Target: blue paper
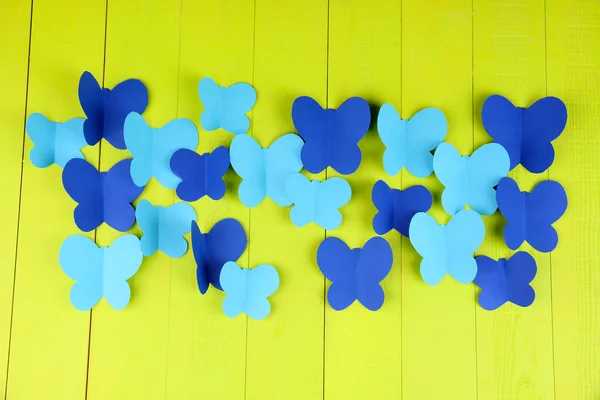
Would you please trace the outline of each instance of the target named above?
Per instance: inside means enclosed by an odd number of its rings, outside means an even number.
[[[152,256],[158,249],[171,258],[180,258],[187,252],[188,244],[184,235],[190,231],[191,223],[196,217],[196,213],[192,206],[186,203],[176,203],[166,208],[160,205],[154,206],[147,200],[143,199],[138,204],[136,210],[136,219],[140,228],[144,232],[141,241],[141,249],[144,256]]]
[[[378,117],[378,130],[380,137],[386,148],[383,157],[383,163],[386,173],[391,176],[397,175],[404,166],[414,177],[425,178],[433,172],[433,157],[431,153],[445,138],[447,131],[447,123],[443,112],[435,108],[427,108],[417,112],[410,120],[402,120],[393,105],[385,103],[381,108]]]
[[[245,268],[241,268],[234,262],[230,261],[223,266],[220,276],[220,282],[226,296],[222,304],[223,311],[228,317],[232,318],[242,313],[246,313],[251,319],[260,320],[266,318],[269,314],[271,310],[271,305],[267,298],[275,292],[279,286],[279,277],[277,271],[273,266],[265,264],[260,265],[252,269]]]
[[[558,241],[558,234],[552,226],[566,211],[568,203],[566,192],[562,186],[556,181],[544,181],[537,184],[531,193],[521,192],[516,182],[510,178],[503,178],[497,186],[497,199],[500,211],[507,221],[504,231],[504,238],[507,245],[510,249],[517,250],[525,240],[539,252],[550,252],[556,248]]]
[[[293,175],[288,179],[286,184],[288,197],[294,205],[290,212],[291,221],[297,226],[301,227],[313,222],[325,229],[330,230],[338,228],[342,221],[342,214],[337,210],[347,203],[351,198],[351,188],[347,181],[342,178],[336,177],[330,178],[321,182],[317,180],[310,181],[307,177],[299,173]]]
[[[84,159],[81,149],[87,145],[83,133],[84,118],[74,118],[63,123],[51,121],[43,115],[35,112],[28,117],[26,125],[26,131],[34,145],[30,152],[30,159],[33,165],[39,168],[45,168],[53,164],[63,168],[68,161],[74,158]]]
[[[372,311],[380,309],[384,302],[384,291],[380,284],[390,272],[393,262],[393,254],[391,248],[385,239],[378,237],[374,237],[368,240],[362,248],[350,249],[340,238],[330,237],[322,241],[317,252],[317,262],[320,269],[327,279],[332,283],[327,292],[327,298],[332,309],[339,310],[347,309],[356,299],[366,308]]]
[[[378,211],[373,220],[373,229],[378,235],[382,235],[394,229],[406,237],[409,237],[409,225],[414,215],[419,212],[426,212],[432,207],[432,197],[430,192],[423,186],[413,186],[403,190],[391,189],[384,181],[380,180],[375,183],[372,192],[372,201]]]
[[[144,84],[136,79],[131,79],[121,82],[112,89],[101,88],[92,74],[86,71],[80,78],[78,91],[80,104],[87,117],[83,126],[85,138],[89,145],[94,145],[104,138],[117,149],[126,149],[123,128],[125,119],[130,112],[143,113],[148,105],[148,93]]]
[[[201,293],[205,294],[210,284],[219,290],[223,290],[219,281],[221,271],[224,264],[230,261],[236,262],[241,256],[245,250],[247,243],[247,237],[244,228],[237,220],[228,218],[217,222],[208,233],[201,233],[196,221],[192,221],[191,232],[192,247],[195,261],[197,268],[196,273],[198,286]]]
[[[505,97],[498,95],[492,95],[485,100],[482,111],[482,121],[486,130],[494,140],[506,149],[510,157],[510,169],[515,168],[520,163],[529,171],[533,173],[541,173],[550,167],[554,159],[554,150],[551,142],[557,138],[565,128],[567,120],[567,110],[565,105],[560,99],[553,97],[546,97],[537,101],[528,108],[516,107]]]
[[[151,128],[140,114],[130,113],[125,120],[125,141],[129,150],[133,156],[133,161],[131,167],[131,175],[136,185],[145,185],[153,176],[164,188],[173,189],[182,181],[170,170],[170,160],[175,151],[183,149],[195,150],[198,144],[198,132],[192,121],[183,118],[173,120],[160,128]]]
[[[356,171],[361,163],[362,155],[358,143],[364,136],[369,128],[371,118],[369,105],[363,98],[353,97],[344,101],[337,110],[333,109],[323,109],[318,102],[309,97],[304,96],[296,99],[292,107],[292,119],[298,133],[306,143],[302,149],[301,158],[305,169],[312,173],[318,173],[324,170],[329,166],[341,174],[347,175]]]
[[[502,258],[496,261],[486,256],[480,256],[476,257],[478,269],[477,275],[474,281],[482,290],[479,295],[478,300],[480,305],[487,310],[495,310],[507,302],[510,302],[522,307],[526,307],[532,304],[535,298],[535,294],[534,289],[530,286],[530,282],[535,278],[537,271],[536,263],[534,259],[530,254],[523,252],[517,252],[508,260]]]
[[[442,206],[446,213],[453,215],[463,209],[468,204],[471,209],[482,215],[491,215],[496,211],[497,207],[496,197],[494,188],[497,184],[509,171],[510,161],[505,149],[497,143],[486,144],[477,149],[471,156],[462,156],[450,143],[441,143],[435,151],[433,163],[436,176],[445,188],[442,194]]]
[[[198,91],[200,99],[205,108],[201,115],[201,126],[206,131],[211,131],[221,128],[233,134],[240,134],[245,133],[249,130],[250,122],[246,115],[253,107],[256,101],[256,91],[251,85],[244,83],[237,83],[227,87],[219,86],[211,78],[206,77],[200,80]]]
[[[131,293],[127,280],[137,272],[141,265],[143,257],[141,252],[139,239],[135,235],[128,234],[115,239],[109,247],[99,247],[89,238],[78,235],[69,236],[63,243],[59,252],[59,264],[66,275],[75,281],[70,292],[70,301],[77,310],[88,311],[98,303],[102,297],[106,298],[111,307],[116,310],[122,310],[129,302]]]
[[[412,219],[409,229],[410,240],[417,253],[423,257],[420,266],[420,272],[423,279],[429,285],[437,285],[447,273],[460,282],[466,284],[472,282],[477,273],[477,264],[472,255],[481,244],[485,235],[485,229],[482,219],[474,210],[463,210],[454,215],[447,225],[439,225],[432,216],[425,213],[417,213]]]
[[[145,188],[134,185],[129,172],[131,163],[131,158],[120,161],[114,165],[106,172],[99,172],[93,165],[82,159],[76,158],[68,161],[63,170],[62,177],[63,186],[70,197],[79,204],[74,211],[74,219],[77,226],[81,231],[88,232],[98,227],[104,222],[116,230],[124,232],[131,228],[135,221],[135,212],[131,203],[138,198]]]
[[[240,200],[246,207],[254,207],[259,205],[267,195],[279,206],[289,206],[292,202],[286,192],[286,181],[292,175],[299,172],[302,168],[300,153],[303,143],[302,139],[294,134],[283,135],[273,142],[269,148],[263,148],[251,137],[245,134],[239,134],[233,140],[230,147],[230,155],[231,165],[235,171],[242,179],[238,192]]]
[[[192,150],[186,149],[181,149],[176,151],[171,158],[170,163],[171,171],[182,180],[177,186],[176,192],[178,197],[182,200],[190,202],[195,201],[207,195],[214,200],[219,200],[225,195],[226,187],[223,177],[230,165],[228,148],[221,146],[209,153],[200,155]]]

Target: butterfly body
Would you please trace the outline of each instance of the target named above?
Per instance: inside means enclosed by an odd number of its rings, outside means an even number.
[[[223,177],[230,165],[229,157],[229,153],[226,147],[222,146],[216,148],[213,152],[200,155],[194,151],[187,149],[181,149],[176,151],[171,158],[170,163],[171,171],[182,180],[177,186],[176,193],[180,199],[188,202],[195,201],[207,195],[214,200],[220,199],[225,195],[226,187]]]
[[[39,168],[45,168],[53,164],[63,168],[70,159],[77,158],[84,159],[81,149],[87,144],[83,132],[84,118],[74,118],[63,123],[51,121],[43,115],[35,112],[28,117],[26,125],[26,130],[28,135],[34,144],[30,152],[30,158],[33,165]]]

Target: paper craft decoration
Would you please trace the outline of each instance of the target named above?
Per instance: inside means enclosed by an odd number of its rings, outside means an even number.
[[[38,113],[34,113],[29,116],[26,123],[26,131],[34,146],[30,152],[30,159],[33,165],[39,168],[45,168],[53,164],[63,168],[68,161],[74,158],[84,159],[81,149],[87,145],[83,133],[84,118],[74,118],[63,123],[51,121],[43,115]]]
[[[161,185],[168,189],[174,189],[182,181],[170,170],[170,160],[175,151],[182,149],[195,150],[198,144],[198,132],[192,121],[182,118],[173,120],[160,128],[151,128],[140,114],[132,113],[126,117],[124,127],[125,142],[134,159],[131,165],[131,177],[138,186],[146,185],[153,175]]]
[[[421,212],[426,212],[432,207],[432,197],[430,192],[423,186],[413,186],[404,190],[394,189],[390,188],[384,181],[380,180],[374,184],[372,191],[372,201],[378,211],[373,220],[373,229],[378,235],[382,235],[394,229],[404,236],[409,238],[409,227],[411,220],[416,213]]]
[[[201,102],[205,108],[200,117],[202,128],[206,131],[211,131],[221,128],[233,134],[240,134],[245,133],[249,130],[250,122],[246,114],[254,107],[257,95],[255,89],[250,85],[246,83],[237,83],[228,87],[220,86],[210,78],[206,77],[201,79],[198,88],[199,97]]]
[[[129,303],[131,292],[127,280],[137,272],[141,265],[143,257],[141,252],[139,239],[135,235],[128,234],[115,239],[109,247],[99,247],[89,238],[79,235],[69,236],[63,243],[59,252],[59,264],[66,275],[75,281],[70,292],[70,301],[75,308],[82,311],[88,311],[98,303],[102,297],[106,298],[111,307],[116,310],[121,310]]]
[[[187,149],[181,149],[176,151],[171,158],[170,163],[171,171],[182,180],[177,186],[176,192],[178,197],[182,200],[190,202],[195,201],[207,195],[214,200],[219,200],[225,195],[226,187],[223,177],[230,165],[229,152],[226,147],[220,146],[211,152],[200,155],[194,151]]]
[[[550,167],[554,159],[554,150],[551,142],[560,136],[565,128],[567,121],[567,110],[565,104],[559,99],[555,97],[545,97],[538,100],[528,108],[516,107],[505,97],[498,95],[492,95],[485,100],[482,111],[482,121],[486,130],[494,140],[506,149],[510,157],[510,169],[515,168],[520,163],[529,171],[533,173],[541,173]]]
[[[86,71],[82,75],[79,82],[78,94],[81,106],[87,117],[83,126],[85,138],[89,145],[94,145],[104,138],[113,146],[118,149],[126,149],[123,128],[125,119],[130,112],[143,113],[148,105],[148,93],[146,87],[140,80],[134,79],[125,80],[117,85],[112,89],[101,88],[97,81],[91,73]]]
[[[357,300],[366,308],[372,311],[380,309],[384,302],[384,292],[379,283],[390,273],[393,262],[393,254],[391,248],[385,239],[378,237],[374,237],[368,240],[362,248],[350,249],[340,238],[330,237],[322,241],[317,252],[317,262],[320,269],[327,279],[332,282],[327,292],[327,298],[330,305],[334,310],[341,310],[345,309]]]
[[[477,263],[478,270],[474,283],[482,289],[478,298],[479,303],[485,310],[495,310],[507,302],[510,302],[522,307],[526,307],[532,304],[535,298],[535,293],[530,284],[536,275],[537,271],[536,263],[533,257],[529,254],[525,252],[517,252],[508,260],[502,258],[496,261],[486,256],[479,256],[475,258]]]
[[[301,227],[313,222],[325,229],[330,230],[338,228],[342,221],[342,214],[337,210],[347,203],[351,198],[351,188],[347,181],[342,178],[336,177],[327,179],[322,182],[315,180],[311,181],[302,174],[298,173],[293,175],[287,180],[286,187],[289,198],[294,205],[291,209],[290,214],[291,220],[296,226]]]
[[[420,272],[423,279],[428,285],[437,285],[445,275],[449,274],[459,282],[465,284],[472,282],[477,273],[477,265],[472,255],[481,244],[485,235],[485,228],[481,218],[474,210],[463,210],[453,216],[447,225],[439,225],[432,216],[421,212],[416,214],[411,221],[409,229],[410,240],[417,253],[423,257],[420,266]]]
[[[205,294],[210,285],[221,291],[220,276],[221,270],[224,264],[230,261],[236,262],[241,256],[245,250],[247,243],[247,237],[244,229],[240,222],[234,219],[228,218],[216,223],[208,233],[201,233],[196,221],[192,221],[191,226],[191,237],[193,253],[197,268],[196,273],[198,286],[201,293]]]
[[[131,159],[122,160],[114,165],[106,172],[100,172],[92,165],[83,159],[76,158],[68,161],[63,170],[62,177],[63,186],[70,197],[78,203],[74,211],[74,219],[78,228],[86,233],[98,227],[104,222],[113,228],[121,232],[125,232],[132,227],[135,221],[135,212],[131,203],[138,198],[144,189],[144,186],[139,187],[131,180],[130,172]]]
[[[425,178],[433,172],[433,157],[431,153],[445,138],[447,131],[447,122],[443,112],[435,108],[427,108],[417,112],[410,120],[402,120],[399,114],[391,104],[386,103],[380,109],[377,122],[379,135],[386,148],[383,157],[383,163],[386,173],[391,176],[397,175],[404,166],[414,177]]]
[[[566,211],[568,203],[566,192],[562,186],[556,181],[544,181],[537,184],[531,192],[521,192],[516,182],[510,178],[504,178],[498,183],[496,195],[500,211],[507,221],[504,231],[504,238],[508,247],[513,250],[518,249],[525,240],[533,247],[540,252],[550,252],[556,248],[558,241],[558,234],[552,226]]]
[[[143,199],[138,203],[135,214],[137,222],[143,233],[140,243],[142,252],[147,257],[153,255],[157,250],[161,250],[163,253],[172,258],[180,258],[187,252],[188,244],[186,240],[183,236],[190,231],[191,223],[196,217],[195,211],[191,205],[182,202],[174,204],[166,208],[159,205],[155,206],[147,200]]]
[[[302,149],[301,158],[305,169],[312,173],[318,173],[324,170],[329,166],[341,174],[347,175],[356,171],[361,163],[362,155],[358,143],[364,136],[369,128],[371,118],[369,105],[363,98],[353,97],[344,101],[337,110],[333,109],[323,109],[318,102],[307,96],[296,98],[292,107],[292,119],[298,133],[306,143]]]
[[[246,313],[251,319],[260,320],[265,318],[269,315],[271,308],[270,303],[267,298],[275,292],[279,286],[279,277],[277,271],[273,266],[265,264],[260,265],[252,269],[244,268],[240,268],[235,262],[229,261],[223,266],[220,276],[220,282],[223,290],[226,294],[222,304],[223,311],[228,317],[232,318],[242,313]]]
[[[233,140],[230,147],[230,158],[233,169],[242,179],[238,192],[240,200],[246,207],[254,207],[260,204],[267,195],[279,206],[289,206],[292,202],[286,192],[286,183],[288,178],[302,169],[302,162],[300,158],[300,154],[303,144],[302,138],[294,134],[283,135],[273,142],[269,148],[263,148],[251,137],[245,134],[239,134]]]
[[[491,215],[496,211],[497,205],[494,187],[509,171],[510,161],[505,149],[497,143],[486,144],[477,149],[471,156],[462,156],[450,143],[442,143],[437,148],[434,155],[433,163],[435,175],[445,188],[442,194],[442,206],[446,213],[453,215],[465,208],[467,204],[481,215]]]

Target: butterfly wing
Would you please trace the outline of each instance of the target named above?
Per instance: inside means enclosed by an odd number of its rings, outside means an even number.
[[[467,161],[467,169],[468,203],[472,209],[482,215],[491,215],[496,211],[497,207],[496,192],[494,188],[502,178],[508,174],[510,166],[510,160],[507,152],[502,146],[496,143],[491,143],[482,146],[475,151]]]
[[[124,122],[127,116],[132,112],[141,114],[145,111],[148,104],[148,92],[146,87],[140,80],[134,79],[129,79],[118,84],[111,90],[105,92],[106,98],[104,108],[104,138],[116,148],[121,150],[126,149],[126,144],[124,138]]]
[[[473,281],[477,273],[477,264],[472,254],[476,251],[483,241],[485,234],[485,226],[479,214],[472,210],[464,210],[454,215],[446,227],[445,234],[445,238],[447,257],[448,273],[458,281],[465,284]]]
[[[374,185],[372,191],[372,201],[378,212],[373,219],[373,229],[378,235],[382,235],[390,231],[394,226],[394,214],[395,210],[394,205],[394,191],[383,180],[379,180]]]
[[[158,248],[167,255],[172,258],[180,258],[187,252],[188,244],[184,235],[190,231],[191,221],[196,219],[196,215],[195,211],[191,205],[183,202],[178,202],[166,208],[159,209],[158,219]]]
[[[396,176],[405,165],[406,161],[405,143],[406,141],[406,121],[402,121],[400,116],[396,109],[390,104],[384,103],[379,111],[377,125],[379,136],[386,148],[383,155],[383,164],[385,172],[391,176]]]
[[[442,204],[444,211],[450,215],[454,215],[465,207],[467,203],[467,189],[466,185],[467,177],[467,172],[464,161],[459,152],[450,143],[441,143],[437,148],[434,154],[433,161],[433,168],[436,176],[445,188],[442,194]]]
[[[181,118],[170,121],[161,128],[155,131],[152,167],[153,175],[162,186],[168,189],[175,189],[181,181],[170,169],[170,159],[176,150],[183,149],[195,150],[198,145],[198,132],[193,122],[189,119]]]
[[[76,158],[68,161],[63,170],[62,177],[63,185],[66,191],[72,199],[78,203],[74,211],[74,219],[78,228],[87,233],[101,225],[105,218],[103,205],[104,201],[103,178],[101,173],[93,166],[85,160]]]
[[[241,257],[245,250],[247,245],[247,237],[244,229],[240,222],[234,219],[228,218],[216,223],[206,237],[206,259],[209,282],[217,289],[222,290],[219,277],[224,264],[230,261],[236,262]]]
[[[81,76],[79,81],[78,92],[79,100],[82,108],[87,117],[83,126],[85,139],[88,144],[92,146],[98,143],[104,135],[104,92],[93,75],[86,70]]]
[[[423,257],[420,266],[420,272],[423,279],[426,283],[433,286],[438,284],[448,271],[447,258],[447,253],[443,246],[445,240],[443,227],[438,224],[433,217],[423,212],[419,212],[412,218],[409,228],[409,235],[410,241],[417,253]]]
[[[220,275],[220,282],[222,289],[226,294],[222,304],[222,308],[226,316],[232,318],[246,311],[247,272],[248,274],[249,269],[242,269],[234,261],[229,261],[223,265]]]
[[[89,310],[98,303],[103,294],[102,265],[103,259],[102,252],[91,239],[80,235],[73,235],[66,238],[61,247],[59,253],[59,263],[64,273],[75,282],[70,291],[70,298],[71,302],[76,309],[83,311]]]
[[[525,199],[526,235],[526,239],[536,250],[543,252],[548,252],[554,250],[558,242],[558,235],[555,229],[551,225],[559,219],[565,212],[567,208],[568,202],[566,193],[563,187],[557,181],[544,181],[539,183]]]
[[[510,249],[514,250],[518,248],[526,238],[527,229],[526,220],[526,200],[524,196],[521,192],[516,182],[510,178],[506,177],[501,179],[497,186],[496,193],[496,198],[500,211],[507,221],[504,231],[504,238],[505,242]]]
[[[131,296],[130,287],[127,281],[130,278],[138,271],[142,263],[143,257],[140,247],[140,241],[135,235],[127,234],[115,239],[111,245],[104,249],[104,262],[103,266],[104,276],[104,296],[114,310],[121,310],[128,304]]]
[[[393,214],[393,228],[406,237],[409,237],[409,229],[410,223],[415,214],[419,212],[426,212],[431,208],[433,200],[432,196],[428,189],[423,186],[417,185],[408,188],[402,191],[398,190],[393,190],[394,213]]]
[[[200,80],[198,87],[198,92],[200,100],[204,107],[204,111],[202,112],[200,117],[202,129],[206,131],[213,131],[221,127],[222,123],[223,103],[223,90],[213,79],[206,77]]]
[[[206,243],[206,236],[202,234],[195,220],[191,220],[191,242],[193,254],[196,265],[196,274],[198,287],[202,295],[205,294],[209,287],[210,283],[208,264],[208,255]],[[218,282],[218,275],[217,280]]]
[[[382,307],[384,300],[384,292],[379,283],[389,274],[392,267],[393,261],[393,255],[391,247],[385,239],[380,237],[374,237],[367,241],[360,252],[357,268],[357,298],[366,308],[372,311],[376,311]]]
[[[45,168],[51,165],[55,162],[55,144],[57,127],[57,123],[50,121],[43,115],[39,113],[34,113],[27,118],[26,127],[27,134],[32,141],[34,145],[30,152],[30,159],[33,165],[39,168]]]
[[[529,254],[525,252],[517,252],[507,261],[506,268],[506,275],[508,283],[508,300],[522,307],[526,307],[532,304],[535,298],[535,291],[530,285],[537,273],[537,266],[534,258]]]
[[[153,129],[147,123],[143,117],[137,113],[130,113],[126,118],[124,124],[124,138],[127,148],[134,158],[131,164],[130,174],[135,184],[140,187],[146,185],[151,178],[153,173],[154,153],[154,143],[155,137]]]
[[[56,125],[55,148],[55,161],[57,165],[63,168],[70,159],[77,158],[84,159],[81,149],[87,144],[83,133],[83,125],[85,120],[81,118],[75,118]]]
[[[275,268],[271,265],[263,264],[252,269],[247,273],[246,290],[246,301],[245,310],[247,315],[251,318],[258,320],[264,319],[270,314],[271,308],[270,303],[267,297],[275,293],[279,286],[279,277]]]
[[[307,177],[299,173],[297,173],[290,176],[286,183],[286,188],[289,201],[294,204],[290,211],[290,216],[291,220],[295,226],[300,227],[304,226],[315,220],[316,186],[312,184]]]
[[[533,173],[541,173],[550,167],[554,159],[554,151],[551,141],[555,140],[564,131],[567,121],[567,110],[565,104],[559,99],[555,97],[546,97],[537,101],[531,106],[523,111],[522,132],[522,147],[521,162],[526,169]]]
[[[430,175],[433,171],[433,158],[431,151],[440,145],[446,136],[447,130],[447,121],[442,111],[435,108],[426,108],[416,113],[406,124],[405,154],[406,154],[405,166],[410,173],[416,177],[420,178],[424,178]]]
[[[316,205],[314,215],[314,220],[318,225],[327,230],[333,230],[339,227],[342,221],[342,214],[337,210],[350,201],[352,193],[350,184],[342,178],[334,177],[326,180],[317,185],[315,196]]]
[[[304,96],[296,98],[292,106],[292,119],[295,127],[302,139],[306,142],[303,146],[301,152],[301,161],[305,169],[312,173],[318,173],[324,170],[330,164],[329,153],[329,145],[330,139],[328,129],[328,110],[323,110],[317,101],[307,96]]]
[[[226,186],[223,177],[229,168],[230,163],[229,150],[224,146],[219,146],[210,153],[208,154],[206,162],[206,192],[211,199],[216,200],[222,199],[226,192]]]
[[[502,259],[498,261],[492,259],[486,256],[479,256],[475,258],[477,266],[477,271],[474,283],[482,289],[478,297],[478,301],[482,308],[489,310],[494,310],[498,308],[508,301],[507,284],[506,274],[503,265],[505,261]]]
[[[144,198],[138,204],[135,210],[135,218],[139,227],[143,233],[140,242],[140,247],[143,255],[148,257],[154,254],[159,248],[159,214],[158,207],[154,205]]]
[[[103,176],[104,198],[103,196],[104,208],[104,215],[105,221],[108,225],[121,232],[125,232],[133,226],[135,222],[135,211],[131,203],[137,199],[145,188],[137,186],[133,181],[130,174],[132,159],[125,159],[118,162],[107,172]]]
[[[256,101],[256,91],[252,86],[246,83],[236,83],[224,89],[224,93],[222,127],[225,130],[233,134],[240,134],[245,133],[249,130],[250,124],[249,118],[245,115],[253,108]]]
[[[358,262],[358,252],[353,253],[347,245],[340,238],[330,237],[323,240],[319,246],[317,252],[317,263],[321,271],[332,283],[327,292],[328,301],[331,307],[336,310],[342,310],[346,308],[357,299],[357,287],[356,274]]]
[[[182,181],[177,185],[176,194],[181,200],[190,202],[195,201],[206,195],[207,189],[207,154],[200,155],[194,151],[187,149],[180,149],[174,152],[170,160],[170,170]]]
[[[482,120],[484,127],[490,136],[507,151],[510,161],[510,171],[521,162],[522,140],[522,131],[523,127],[521,118],[517,109],[507,98],[499,95],[492,95],[485,100],[482,110]]]
[[[296,134],[286,134],[274,141],[266,152],[265,159],[266,194],[279,206],[289,206],[291,202],[286,192],[286,183],[288,178],[302,169],[302,161],[300,156],[303,143],[302,139]]]
[[[371,118],[369,105],[364,99],[357,97],[352,97],[343,102],[333,115],[333,120],[331,125],[329,134],[330,138],[329,148],[330,166],[335,169],[338,173],[346,175],[355,172],[361,164],[362,156],[358,143],[365,135],[369,128]]]
[[[238,192],[240,200],[246,207],[254,207],[260,204],[266,195],[266,183],[265,154],[256,140],[245,134],[240,134],[233,139],[230,148],[230,157],[231,165],[234,170],[242,179]]]

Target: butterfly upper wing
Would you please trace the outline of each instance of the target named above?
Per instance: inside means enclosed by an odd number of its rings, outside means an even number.
[[[88,232],[96,228],[104,222],[105,218],[104,209],[103,205],[104,201],[103,178],[101,173],[97,171],[95,167],[83,159],[71,159],[65,166],[63,170],[62,177],[63,186],[71,198],[79,204],[75,207],[74,216],[75,222],[78,228],[84,232]]]
[[[427,108],[418,112],[407,122],[406,127],[405,151],[406,157],[405,166],[410,173],[416,177],[424,178],[430,175],[433,171],[433,157],[430,152],[441,144],[446,135],[448,126],[445,116],[441,110],[434,108]]]
[[[195,150],[198,145],[198,132],[193,122],[189,119],[181,118],[170,121],[161,128],[155,131],[152,168],[153,175],[162,186],[168,189],[175,189],[181,180],[170,170],[170,159],[176,150],[183,149]]]
[[[506,149],[510,159],[510,171],[521,162],[521,158],[523,135],[523,127],[520,112],[507,98],[499,95],[492,95],[485,100],[482,110],[482,122],[487,132],[495,141]]]
[[[154,151],[154,131],[140,114],[136,113],[130,113],[126,118],[124,124],[124,138],[127,148],[133,157],[130,173],[134,183],[140,187],[146,185],[153,175]]]
[[[494,310],[498,308],[508,301],[506,274],[503,267],[504,263],[504,259],[497,261],[485,256],[479,256],[475,258],[477,266],[477,272],[474,283],[482,289],[478,296],[478,300],[481,307],[487,310]]]
[[[373,229],[378,235],[382,235],[390,231],[394,226],[395,209],[394,208],[394,191],[383,180],[379,180],[374,185],[372,191],[372,201],[378,212],[373,219]]]
[[[266,194],[279,206],[288,206],[292,203],[287,195],[286,183],[288,178],[302,169],[302,163],[300,155],[303,144],[302,138],[295,134],[286,134],[274,141],[266,152],[265,159]]]
[[[563,187],[557,181],[544,181],[539,183],[525,199],[526,227],[526,239],[533,247],[542,252],[548,252],[553,250],[556,246],[558,242],[558,235],[555,229],[551,225],[559,219],[566,211],[568,202],[566,193]]]
[[[445,234],[445,238],[447,257],[448,273],[461,283],[469,283],[473,281],[477,273],[477,264],[472,254],[477,250],[483,241],[485,234],[485,227],[482,219],[474,210],[464,210],[454,215],[446,227]]]
[[[129,79],[118,84],[111,90],[105,92],[104,129],[103,137],[117,149],[126,149],[126,144],[124,138],[124,122],[129,113],[134,112],[140,114],[144,112],[148,104],[148,92],[146,87],[140,80],[134,79]]]
[[[30,158],[33,165],[39,168],[46,168],[55,162],[55,142],[57,126],[57,123],[51,121],[43,115],[39,113],[33,113],[27,118],[26,127],[27,134],[32,141],[34,145],[30,152]]]
[[[317,186],[310,181],[307,177],[299,173],[292,174],[286,182],[286,193],[293,206],[290,211],[290,217],[295,226],[301,227],[306,225],[315,220],[315,208],[317,191]]]
[[[247,273],[246,290],[246,300],[245,311],[248,316],[256,320],[260,320],[266,318],[269,314],[271,310],[270,301],[266,298],[272,294],[279,288],[279,277],[275,268],[271,265],[263,264],[252,269]]]
[[[379,111],[377,125],[378,132],[381,139],[386,148],[383,155],[383,165],[386,173],[391,176],[397,175],[406,163],[406,153],[405,149],[406,137],[406,121],[403,121],[397,111],[391,104],[384,103]]]
[[[104,135],[104,115],[105,111],[104,102],[104,92],[95,78],[90,72],[86,71],[81,75],[79,82],[78,91],[79,99],[81,106],[87,117],[83,125],[85,139],[88,144],[93,146],[99,142]]]
[[[56,164],[62,168],[65,166],[68,161],[74,158],[84,159],[81,149],[86,146],[86,142],[83,132],[83,125],[85,120],[81,118],[74,118],[56,126],[55,147],[54,156]]]
[[[448,143],[441,143],[435,151],[433,159],[433,168],[436,176],[445,188],[442,194],[442,206],[446,213],[453,215],[463,209],[467,203],[467,189],[466,184],[467,176],[466,163],[454,146]]]
[[[233,139],[230,148],[230,157],[231,165],[234,170],[242,179],[238,192],[240,200],[246,207],[254,207],[261,203],[266,195],[266,160],[265,153],[255,139],[245,134],[240,134]]]
[[[393,191],[394,212],[393,221],[393,228],[406,237],[409,237],[409,229],[410,223],[415,214],[419,212],[426,212],[431,208],[433,200],[432,196],[428,189],[423,186],[417,185],[408,188],[402,191],[398,190]]]
[[[337,210],[350,201],[352,192],[350,185],[344,178],[334,177],[321,182],[316,186],[314,220],[318,225],[327,230],[333,230],[339,227],[342,221],[342,214]]]
[[[371,118],[369,105],[364,99],[357,97],[346,99],[340,106],[331,116],[332,120],[328,130],[329,140],[329,165],[339,173],[346,175],[355,172],[361,164],[362,156],[358,143],[365,135],[369,128]]]
[[[444,233],[444,228],[438,224],[434,218],[423,212],[416,213],[410,222],[409,231],[410,242],[415,249],[423,258],[420,265],[420,272],[423,279],[427,284],[432,285],[438,284],[448,271],[447,258],[447,253],[443,246],[445,240]]]
[[[139,197],[145,188],[137,186],[133,181],[130,174],[132,159],[124,159],[112,166],[110,170],[103,175],[103,181],[104,195],[103,199],[104,209],[104,218],[106,223],[118,231],[124,232],[131,228],[135,222],[135,211],[131,203]]]
[[[507,297],[509,301],[522,307],[526,307],[532,304],[535,298],[535,290],[530,286],[530,282],[534,279],[537,273],[537,266],[534,258],[529,254],[525,252],[517,252],[507,261],[506,268],[506,276],[508,283]]]
[[[226,186],[223,177],[229,168],[230,164],[229,150],[224,146],[219,146],[207,155],[206,166],[206,191],[209,197],[214,200],[219,200],[226,194]]]
[[[220,283],[223,290],[226,294],[222,304],[223,311],[228,317],[233,318],[242,312],[246,311],[247,274],[251,270],[240,268],[234,261],[229,261],[222,267],[220,275]]]
[[[496,193],[496,197],[499,209],[507,221],[504,231],[504,240],[508,247],[513,250],[517,249],[523,242],[526,238],[527,229],[526,220],[526,200],[524,196],[521,192],[516,182],[511,178],[506,177],[501,179],[497,186]]]
[[[475,151],[467,161],[467,175],[468,183],[467,200],[470,207],[482,215],[491,215],[496,211],[497,207],[496,192],[494,188],[502,178],[508,174],[510,166],[510,160],[508,154],[504,148],[497,143],[491,143],[482,146]]]
[[[249,130],[250,124],[249,118],[245,115],[253,108],[256,101],[256,91],[252,86],[246,83],[236,83],[224,89],[223,112],[221,124],[223,129],[234,134],[240,134],[245,133]]]
[[[170,160],[170,170],[182,181],[177,185],[176,192],[177,196],[182,200],[190,202],[195,201],[206,195],[207,189],[207,154],[200,155],[194,151],[187,149],[180,149],[175,151]]]
[[[158,248],[170,257],[175,258],[180,258],[187,252],[188,244],[186,240],[183,236],[190,231],[191,221],[196,219],[196,215],[195,211],[191,205],[183,202],[178,202],[166,208],[159,209],[158,234]]]
[[[131,278],[139,269],[142,263],[143,255],[140,246],[140,240],[134,235],[128,234],[118,237],[108,248],[103,248],[104,252],[104,296],[112,307],[116,310],[122,309],[129,303],[130,297],[130,288],[127,279]]]
[[[138,204],[135,210],[135,218],[139,227],[143,233],[140,242],[140,247],[143,255],[147,257],[153,255],[159,248],[159,206],[155,206],[146,199],[142,199]]]
[[[295,98],[292,108],[292,119],[295,127],[302,139],[306,142],[301,149],[301,161],[305,169],[312,173],[318,173],[322,171],[330,164],[329,151],[330,140],[328,126],[329,114],[334,111],[322,109],[318,102],[311,98],[306,96]]]
[[[206,131],[212,131],[221,128],[223,108],[222,104],[223,102],[224,93],[221,87],[213,80],[211,78],[205,77],[200,80],[198,87],[198,92],[200,100],[204,107],[205,108],[200,117],[202,129]]]
[[[391,247],[386,240],[380,237],[374,237],[367,241],[360,252],[357,268],[357,296],[359,301],[368,309],[372,311],[377,311],[383,305],[384,299],[384,292],[379,283],[388,275],[392,267],[393,261],[393,255]]]
[[[219,278],[223,265],[227,262],[231,261],[236,262],[244,252],[247,245],[247,236],[243,227],[240,222],[234,219],[229,218],[218,221],[206,236],[206,255],[208,275],[209,282],[218,289],[222,290]]]

